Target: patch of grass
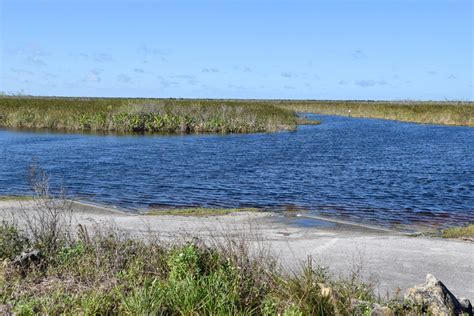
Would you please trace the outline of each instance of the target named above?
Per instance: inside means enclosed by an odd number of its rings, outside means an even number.
[[[8,195],[0,195],[0,201],[26,201],[31,200],[34,198],[31,196],[26,196]]]
[[[443,102],[425,101],[331,101],[275,101],[274,104],[283,108],[299,112],[339,115],[346,116],[372,118],[385,119],[410,122],[432,124],[474,126],[474,102],[463,102],[447,101]]]
[[[321,122],[317,120],[313,120],[309,119],[306,117],[298,117],[297,120],[297,125],[320,125],[321,123]]]
[[[470,224],[470,225],[463,227],[453,227],[442,230],[441,236],[444,238],[469,238],[474,240],[474,224]]]
[[[258,101],[203,100],[165,99],[131,99],[109,98],[69,98],[37,97],[0,97],[0,126],[12,128],[51,129],[57,130],[119,132],[187,133],[235,133],[268,132],[282,130],[294,130],[296,126],[296,118],[293,111]]]
[[[239,212],[258,212],[262,210],[255,208],[179,208],[177,209],[172,209],[152,210],[147,212],[146,215],[165,215],[186,216],[217,216],[226,215]]]

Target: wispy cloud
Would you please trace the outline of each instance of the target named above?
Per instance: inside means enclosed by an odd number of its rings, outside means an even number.
[[[286,78],[290,78],[294,76],[293,73],[289,72],[281,72],[280,76],[281,74],[281,76]]]
[[[35,66],[44,66],[47,64],[43,58],[50,54],[41,49],[38,45],[28,44],[22,44],[15,48],[11,49],[6,49],[7,52],[13,55],[20,56],[24,61],[27,64]]]
[[[45,56],[50,55],[36,45],[28,44],[24,44],[12,49],[8,48],[5,51],[13,55],[19,56],[25,63],[34,66],[45,66],[46,62],[44,59]]]
[[[360,49],[356,49],[358,50],[355,50],[352,54],[353,59],[359,60],[366,59],[367,57],[366,53],[362,50]]]
[[[196,76],[194,75],[190,75],[183,74],[179,75],[175,75],[171,77],[180,80],[182,80],[189,85],[195,85],[199,84],[199,81],[198,81]]]
[[[344,80],[341,80],[337,83],[340,85],[347,85],[348,83],[348,82]]]
[[[18,75],[27,75],[31,76],[34,75],[34,72],[24,69],[20,68],[16,68],[12,67],[11,66],[10,71]]]
[[[157,76],[157,77],[160,81],[160,83],[161,87],[166,88],[172,87],[175,88],[180,87],[180,83],[176,81],[170,80],[169,79],[162,76]]]
[[[56,78],[59,76],[57,75],[52,73],[46,72],[44,74],[43,72],[43,77],[47,79]]]
[[[194,75],[181,74],[179,75],[175,75],[171,76],[171,78],[182,79],[196,79],[196,76]]]
[[[166,62],[168,61],[166,57],[169,53],[168,51],[161,49],[154,48],[144,44],[137,49],[138,53],[145,56],[150,56],[153,60],[153,57],[159,57],[159,58],[162,62]],[[144,60],[144,63],[148,63],[148,60]]]
[[[247,90],[247,88],[245,86],[241,85],[236,85],[232,83],[228,83],[230,84],[227,84],[227,87],[231,89],[240,90]]]
[[[46,62],[44,60],[37,56],[27,56],[26,61],[27,59],[27,62],[33,65],[41,66],[45,66],[46,64]]]
[[[106,53],[103,52],[99,53],[94,53],[90,54],[86,53],[80,53],[80,57],[86,60],[95,62],[100,63],[112,62],[115,60],[114,59],[111,54]]]
[[[137,73],[144,74],[145,72],[145,70],[141,68],[134,68],[133,71]]]
[[[164,56],[168,54],[168,52],[164,50],[151,47],[145,44],[143,44],[138,48],[138,52],[147,55],[159,55]]]
[[[237,65],[232,68],[237,71],[241,71],[247,73],[253,72],[253,68],[249,66],[241,66]]]
[[[121,74],[117,75],[117,81],[123,83],[131,83],[132,81],[131,77],[128,75],[124,73],[119,73]]]
[[[284,89],[289,90],[294,90],[295,88],[295,87],[287,85],[286,86],[285,84]]]
[[[203,68],[201,71],[204,73],[218,73],[219,71],[219,69],[215,68]]]
[[[82,81],[87,82],[99,82],[102,80],[100,75],[104,71],[101,69],[94,69],[90,70],[82,80]]]
[[[389,83],[384,80],[374,81],[376,80],[359,80],[355,81],[355,84],[362,87],[372,87],[378,85],[389,85],[387,84]]]
[[[427,74],[432,75],[432,76],[437,75],[437,71],[433,70],[429,70],[428,72],[427,70]]]
[[[448,79],[456,79],[457,78],[454,74],[450,74],[448,77]]]

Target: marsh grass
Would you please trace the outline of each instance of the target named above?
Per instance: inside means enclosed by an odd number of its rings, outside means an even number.
[[[259,212],[262,210],[255,208],[178,208],[176,209],[161,209],[151,210],[145,213],[145,215],[151,215],[158,216],[163,215],[186,216],[197,216],[195,217],[204,216],[215,216],[226,215],[234,213],[245,212]]]
[[[300,125],[320,125],[321,123],[320,121],[307,118],[306,116],[300,116],[298,117],[297,118],[297,124]]]
[[[267,100],[151,99],[30,97],[18,96],[0,96],[0,127],[14,128],[47,129],[70,131],[121,132],[184,133],[236,133],[269,132],[284,130],[295,130],[297,125],[319,124],[320,122],[297,116],[295,112],[302,112],[386,119],[420,123],[474,126],[474,102],[408,102],[354,101],[313,101]]]
[[[299,112],[336,115],[394,120],[418,123],[452,125],[474,126],[474,102],[440,102],[424,101],[420,102],[414,101],[385,102],[379,101],[276,101],[273,103],[283,108]]]
[[[467,238],[473,240],[474,240],[474,224],[472,224],[462,227],[453,227],[442,230],[441,235],[444,238]]]
[[[0,97],[0,126],[12,128],[50,129],[57,130],[122,132],[184,133],[234,133],[267,132],[282,130],[294,130],[296,126],[296,120],[294,114],[291,110],[282,109],[271,104],[248,101],[243,102],[223,100],[130,99],[98,98],[61,98],[17,97]]]

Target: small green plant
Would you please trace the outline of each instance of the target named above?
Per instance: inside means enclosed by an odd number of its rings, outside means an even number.
[[[12,259],[19,254],[26,248],[29,247],[29,239],[21,233],[17,227],[6,222],[2,221],[0,224],[0,258]]]

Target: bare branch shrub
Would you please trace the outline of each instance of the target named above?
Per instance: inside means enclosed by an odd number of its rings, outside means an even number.
[[[49,177],[46,172],[35,165],[32,165],[30,171],[30,178],[31,186],[34,191],[34,196],[30,207],[23,207],[20,213],[21,221],[25,227],[27,233],[31,239],[33,246],[39,248],[45,253],[51,253],[58,249],[64,244],[72,241],[71,229],[72,219],[72,201],[67,199],[62,188],[57,196],[52,195],[50,191]]]

